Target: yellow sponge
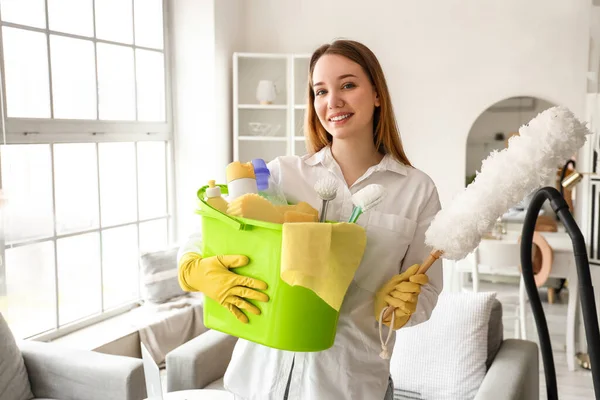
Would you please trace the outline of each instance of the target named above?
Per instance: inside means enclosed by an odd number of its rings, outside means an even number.
[[[313,215],[316,219],[317,221],[319,216],[319,211],[311,206],[311,205],[305,202],[299,202],[296,206],[296,211]]]
[[[233,216],[275,223],[283,223],[284,220],[283,215],[279,210],[266,199],[259,195],[254,193],[249,193],[241,196],[229,203],[227,213]]]
[[[279,211],[284,214],[290,211],[313,215],[318,222],[318,217],[319,211],[314,208],[305,202],[299,202],[298,204],[292,205],[284,205],[276,206]]]
[[[318,217],[313,214],[303,213],[305,212],[293,211],[288,211],[284,213],[284,223],[303,222],[318,222]]]

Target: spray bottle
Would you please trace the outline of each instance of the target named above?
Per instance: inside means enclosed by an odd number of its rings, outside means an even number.
[[[274,205],[287,205],[286,199],[280,187],[275,183],[267,166],[263,159],[258,158],[251,161],[255,172],[258,191],[259,195],[269,200]]]

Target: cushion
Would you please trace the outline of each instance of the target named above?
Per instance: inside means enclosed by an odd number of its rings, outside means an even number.
[[[391,363],[391,371],[396,394],[405,396],[408,392],[415,398],[443,400],[473,399],[486,374],[486,360],[488,356],[488,327],[496,293],[487,292],[469,293],[455,293],[443,291],[440,295],[435,309],[427,322],[409,328],[401,329],[397,332],[395,345]]]
[[[142,296],[145,301],[153,303],[163,303],[175,297],[187,294],[180,286],[178,280],[178,275],[177,256],[178,248],[172,248],[170,249],[145,253],[140,256],[140,265],[142,276]]]
[[[20,351],[4,317],[0,313],[0,399],[23,400],[28,400],[33,398],[26,368]]]
[[[489,369],[501,346],[503,341],[503,321],[502,319],[503,311],[501,302],[496,299],[493,301],[488,327],[488,350],[486,362],[486,368]]]

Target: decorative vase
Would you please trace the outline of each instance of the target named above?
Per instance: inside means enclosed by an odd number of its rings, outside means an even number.
[[[266,105],[267,104],[272,104],[276,97],[276,88],[274,82],[267,80],[260,80],[257,87],[256,92],[256,97],[260,104]]]

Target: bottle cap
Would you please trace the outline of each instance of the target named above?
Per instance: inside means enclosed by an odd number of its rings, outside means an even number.
[[[257,188],[262,191],[268,189],[269,183],[270,172],[264,160],[259,158],[251,160],[256,178],[257,184]]]
[[[220,197],[221,195],[221,191],[220,187],[215,185],[215,180],[209,180],[208,183],[209,187],[205,192],[207,198]]]
[[[255,173],[253,167],[251,163],[241,163],[238,161],[234,161],[229,164],[226,168],[226,176],[228,184],[233,181],[237,179],[241,179],[246,178],[255,179]]]

